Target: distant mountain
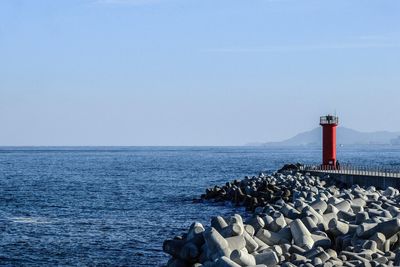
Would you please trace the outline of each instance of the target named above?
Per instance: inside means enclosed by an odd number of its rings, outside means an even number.
[[[400,145],[400,132],[376,131],[378,132],[362,132],[347,128],[343,127],[337,127],[337,144],[350,145],[382,144],[394,144],[398,141]],[[322,145],[322,128],[318,127],[310,131],[304,132],[286,140],[279,142],[273,142],[263,143],[260,145],[267,146],[297,146]]]
[[[399,136],[396,138],[391,140],[391,144],[394,145],[400,145],[400,136]]]

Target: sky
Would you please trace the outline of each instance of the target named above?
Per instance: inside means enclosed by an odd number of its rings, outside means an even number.
[[[319,126],[319,116],[335,112],[340,117],[341,125],[362,131],[400,131],[400,1],[396,0],[63,0],[0,0],[0,146],[54,146],[116,145],[127,146],[168,145],[241,145],[251,142],[279,141]]]

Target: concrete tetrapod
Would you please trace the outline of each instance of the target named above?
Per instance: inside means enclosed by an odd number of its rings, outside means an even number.
[[[368,238],[372,236],[374,234],[378,232],[382,233],[386,238],[390,238],[396,234],[400,231],[400,219],[395,218],[391,220],[383,222],[370,224],[364,223],[358,226],[357,231],[357,236],[361,238]]]
[[[202,200],[220,202],[229,201],[239,206],[245,206],[252,214],[245,213],[244,220],[238,213],[228,217],[216,216],[211,219],[211,227],[204,227],[198,223],[192,224],[187,232],[164,242],[163,250],[172,256],[167,266],[180,267],[186,266],[205,267],[228,266],[288,266],[316,266],[320,267],[337,266],[400,266],[400,194],[396,188],[381,189],[372,186],[367,188],[355,185],[348,187],[328,177],[319,177],[293,170],[286,170],[268,175],[260,175],[230,182],[223,186],[217,186],[207,189]]]
[[[294,241],[295,244],[303,248],[308,250],[312,248],[314,244],[314,240],[312,239],[311,234],[303,223],[300,219],[296,219],[290,224],[290,228]]]

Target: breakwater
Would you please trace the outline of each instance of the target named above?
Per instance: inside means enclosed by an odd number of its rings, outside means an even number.
[[[389,187],[384,190],[379,190],[373,186],[363,187],[356,185],[349,186],[328,177],[320,177],[287,169],[283,169],[271,175],[261,175],[228,182],[224,185],[207,189],[202,199],[217,201],[229,201],[239,206],[244,206],[253,214],[245,219],[238,214],[228,217],[217,216],[212,218],[209,226],[205,226],[194,222],[186,233],[164,242],[163,250],[172,256],[167,266],[374,266],[400,266],[400,195],[397,189]]]

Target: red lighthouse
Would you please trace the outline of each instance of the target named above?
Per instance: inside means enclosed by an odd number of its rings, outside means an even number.
[[[320,117],[320,125],[322,126],[323,130],[323,166],[336,166],[336,128],[338,124],[339,121],[337,116],[327,115],[328,116],[324,116]]]

